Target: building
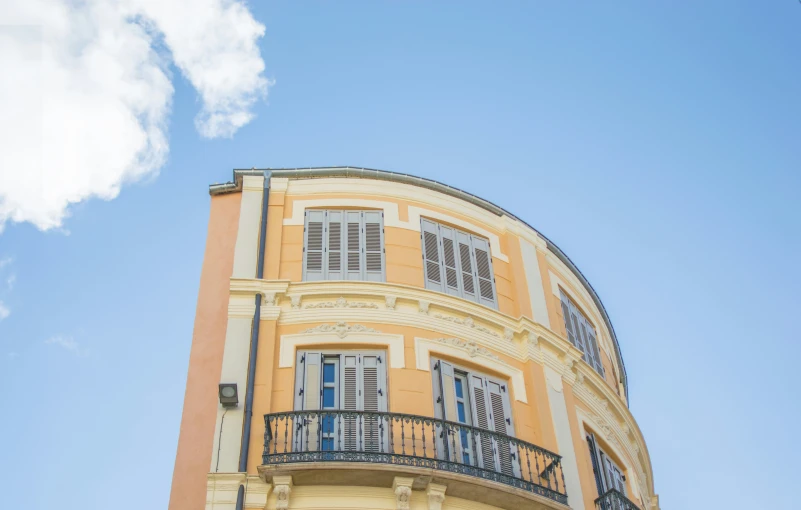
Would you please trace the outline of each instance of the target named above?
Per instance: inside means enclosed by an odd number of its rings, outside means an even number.
[[[658,510],[648,449],[627,404],[627,376],[615,333],[601,301],[583,275],[560,249],[522,220],[488,201],[438,182],[397,173],[357,168],[234,170],[234,182],[210,186],[211,208],[169,510],[352,508],[489,510],[493,509]]]

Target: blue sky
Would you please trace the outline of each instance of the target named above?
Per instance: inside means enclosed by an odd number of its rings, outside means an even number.
[[[801,4],[795,1],[753,2],[708,0],[703,2],[590,2],[578,6],[564,2],[453,3],[255,2],[249,8],[267,30],[258,43],[271,84],[268,96],[251,107],[256,116],[229,138],[206,139],[197,132],[194,119],[204,103],[188,78],[173,66],[170,75],[175,90],[168,127],[169,153],[158,175],[127,184],[113,201],[91,199],[72,205],[61,227],[42,232],[30,223],[7,223],[0,241],[0,301],[9,313],[0,322],[0,384],[8,390],[0,427],[7,508],[165,508],[169,495],[209,207],[208,184],[230,180],[232,168],[352,165],[406,172],[442,181],[498,203],[539,229],[571,257],[599,292],[615,326],[629,373],[631,407],[649,446],[661,508],[711,509],[791,508],[797,506],[797,428],[801,412],[794,376],[800,356],[801,216]]]

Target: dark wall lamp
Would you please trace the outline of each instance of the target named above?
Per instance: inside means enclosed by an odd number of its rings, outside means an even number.
[[[238,405],[238,391],[236,383],[219,383],[219,400],[221,405],[226,408],[235,407]]]

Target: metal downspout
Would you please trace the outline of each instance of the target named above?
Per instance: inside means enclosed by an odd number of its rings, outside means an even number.
[[[246,473],[248,459],[252,416],[253,398],[260,320],[260,311],[262,295],[257,293],[255,299],[255,308],[251,338],[247,385],[245,400],[244,423],[240,454],[239,471]],[[269,201],[271,171],[264,171],[264,183],[258,257],[256,278],[260,280],[263,278],[263,271],[265,252],[267,228],[267,217]],[[237,495],[236,510],[243,510],[245,485],[240,485]]]

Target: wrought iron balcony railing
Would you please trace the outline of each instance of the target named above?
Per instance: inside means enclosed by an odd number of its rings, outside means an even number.
[[[617,490],[611,489],[595,500],[595,506],[597,510],[640,510],[638,506]]]
[[[530,443],[502,434],[453,422],[413,415],[383,412],[326,411],[299,411],[265,414],[265,441],[263,460],[264,465],[311,462],[344,462],[381,463],[434,469],[478,477],[532,492],[563,504],[568,504],[560,456]]]

